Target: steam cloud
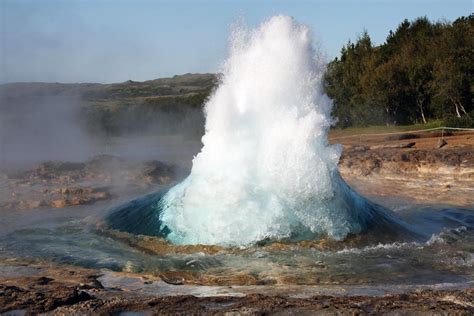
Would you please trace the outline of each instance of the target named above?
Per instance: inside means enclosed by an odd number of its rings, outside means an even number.
[[[39,161],[48,160],[62,160],[77,161],[88,157],[93,151],[92,141],[87,134],[79,119],[80,103],[78,97],[72,96],[49,94],[38,95],[34,98],[24,97],[17,99],[10,93],[15,88],[4,86],[0,93],[1,100],[0,117],[0,162],[2,166],[15,167],[23,167]]]

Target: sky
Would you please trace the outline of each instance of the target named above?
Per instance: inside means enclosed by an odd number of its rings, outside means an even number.
[[[473,10],[473,0],[397,0],[361,0],[357,1],[339,0],[310,1],[286,0],[265,1],[209,0],[155,0],[0,0],[0,83],[13,82],[92,82],[109,83],[130,80],[140,81],[172,76],[176,74],[217,72],[226,57],[229,33],[231,25],[243,20],[249,27],[254,27],[274,15],[281,14],[289,15],[311,27],[316,44],[329,61],[338,55],[342,46],[366,30],[375,44],[383,44],[389,31],[396,29],[399,23],[406,19],[412,20],[420,16],[426,16],[433,21],[441,20],[452,21],[458,17],[469,15]]]

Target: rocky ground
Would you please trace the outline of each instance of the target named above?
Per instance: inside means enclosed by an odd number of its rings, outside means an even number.
[[[407,134],[387,136],[356,137],[341,139],[334,139],[333,142],[343,143],[344,148],[343,155],[340,162],[339,169],[345,180],[362,194],[368,196],[399,198],[411,203],[439,205],[449,205],[461,207],[472,207],[474,203],[474,133],[469,134],[443,135],[427,133],[425,134]],[[441,140],[447,143],[440,148]]]
[[[154,160],[143,162],[135,162],[127,161],[118,157],[109,155],[99,155],[85,162],[72,162],[50,161],[41,163],[29,170],[8,170],[0,171],[0,211],[46,208],[62,208],[79,205],[92,204],[98,201],[110,200],[123,192],[140,194],[155,186],[168,184],[177,177],[178,170],[173,166]]]
[[[145,315],[150,314],[190,313],[199,314],[312,314],[316,311],[321,314],[333,315],[337,313],[378,314],[402,315],[407,314],[446,314],[472,315],[474,311],[474,289],[408,289],[400,293],[380,293],[376,295],[357,294],[348,296],[342,292],[333,294],[314,293],[303,297],[288,294],[288,289],[267,288],[257,285],[246,290],[233,291],[232,287],[219,287],[219,292],[202,295],[186,290],[188,285],[179,285],[170,281],[170,275],[152,276],[140,275],[126,276],[130,281],[115,284],[103,276],[104,271],[83,269],[76,267],[54,267],[14,262],[0,263],[0,313],[35,314],[39,313],[58,314],[112,314],[122,312],[140,312]],[[441,148],[440,135],[427,134],[415,135],[406,134],[401,136],[351,137],[330,140],[344,145],[344,152],[340,162],[340,171],[345,180],[361,193],[367,196],[400,198],[411,203],[444,204],[467,207],[474,206],[474,134],[442,135],[446,143]],[[84,162],[45,162],[27,170],[0,170],[0,212],[21,212],[26,209],[53,208],[72,209],[78,205],[93,204],[99,201],[111,201],[124,192],[137,196],[173,181],[182,175],[181,171],[171,165],[156,161],[139,162],[127,161],[115,156],[101,155]],[[149,293],[138,294],[133,287],[123,286],[128,283],[156,284],[163,292],[158,295]],[[114,275],[114,278],[124,278],[124,275]],[[181,287],[182,291],[172,290]]]
[[[103,277],[103,272],[64,266],[59,267],[28,265],[0,264],[0,270],[3,274],[0,278],[0,313],[13,313],[30,315],[44,313],[53,315],[80,314],[106,315],[127,312],[133,312],[139,315],[172,314],[202,314],[261,315],[265,314],[288,315],[292,314],[312,315],[316,312],[323,315],[345,314],[420,315],[447,314],[466,315],[474,314],[474,290],[470,289],[422,289],[412,290],[401,293],[345,295],[341,292],[333,295],[319,294],[309,287],[304,295],[291,295],[291,288],[247,287],[208,287],[202,292],[192,287],[167,285],[159,277],[108,272]],[[153,284],[162,291],[158,296],[140,292],[136,284]],[[114,286],[114,281],[121,281],[122,287]],[[5,278],[5,275],[13,276],[16,271],[17,277]],[[179,290],[170,289],[171,286]]]

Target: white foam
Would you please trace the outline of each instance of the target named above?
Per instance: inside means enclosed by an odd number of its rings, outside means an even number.
[[[287,16],[274,16],[254,30],[237,29],[232,34],[230,54],[222,70],[223,76],[220,84],[206,104],[206,133],[202,140],[204,145],[201,151],[194,159],[191,173],[184,181],[170,190],[161,201],[161,220],[172,232],[167,236],[172,242],[180,244],[199,244],[246,245],[267,238],[283,238],[298,234],[326,234],[335,239],[343,239],[348,233],[357,233],[364,229],[369,215],[360,213],[366,202],[349,189],[339,176],[337,166],[342,147],[328,144],[327,138],[328,130],[333,121],[330,115],[332,103],[322,92],[321,83],[324,67],[323,59],[313,49],[310,29]]]

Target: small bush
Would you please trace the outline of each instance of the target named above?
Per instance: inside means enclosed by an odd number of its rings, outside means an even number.
[[[445,120],[445,125],[448,127],[467,128],[474,128],[474,121],[473,117],[474,113],[470,113],[472,114],[469,116],[463,116],[460,118],[456,117],[452,117]]]

